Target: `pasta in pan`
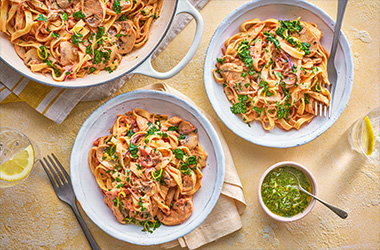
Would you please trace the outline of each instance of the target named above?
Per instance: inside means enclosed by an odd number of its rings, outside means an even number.
[[[326,88],[329,84],[327,70],[328,53],[320,43],[322,33],[315,24],[297,20],[289,21],[281,21],[273,19],[262,21],[258,18],[241,23],[240,32],[227,39],[222,50],[223,56],[217,59],[216,68],[213,72],[214,77],[218,83],[223,84],[224,92],[232,105],[231,109],[232,113],[241,115],[244,122],[249,123],[255,120],[259,120],[265,130],[271,130],[276,126],[285,130],[299,129],[304,125],[310,123],[316,114],[317,102],[328,106],[330,102],[330,91]]]
[[[142,225],[145,231],[151,232],[162,223],[166,225],[174,225],[181,224],[189,218],[193,209],[192,197],[201,188],[202,170],[206,165],[207,154],[198,141],[197,129],[189,122],[175,116],[169,119],[166,115],[153,114],[141,109],[135,109],[130,112],[118,116],[116,121],[110,130],[111,134],[97,139],[89,154],[89,165],[104,196],[104,201],[111,209],[117,220],[121,223],[130,223]]]
[[[123,57],[134,49],[142,47],[147,41],[152,22],[159,17],[163,0],[1,0],[0,13],[0,30],[7,35],[14,46],[17,53],[28,67],[34,72],[45,74],[51,74],[54,80],[61,81],[83,77],[88,74],[97,73],[102,70],[113,72],[119,65]]]

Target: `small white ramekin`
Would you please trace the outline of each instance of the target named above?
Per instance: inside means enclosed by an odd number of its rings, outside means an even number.
[[[300,219],[304,217],[311,212],[315,204],[315,200],[313,197],[309,205],[305,209],[304,211],[291,217],[286,217],[278,215],[272,212],[264,203],[263,198],[262,200],[261,189],[262,185],[265,178],[268,174],[271,171],[276,168],[286,166],[290,166],[298,169],[304,173],[308,178],[312,187],[312,194],[317,195],[317,185],[316,181],[314,177],[308,169],[304,166],[298,163],[290,161],[283,161],[275,164],[268,168],[264,173],[261,178],[259,182],[259,186],[258,191],[259,202],[264,211],[272,218],[278,221],[285,222],[292,222]]]

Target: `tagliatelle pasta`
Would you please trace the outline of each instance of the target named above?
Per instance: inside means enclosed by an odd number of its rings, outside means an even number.
[[[281,21],[273,19],[264,20],[252,19],[241,24],[239,32],[225,41],[225,48],[222,48],[223,56],[217,59],[216,68],[213,72],[214,77],[218,83],[223,84],[225,94],[232,105],[231,112],[235,114],[240,114],[244,122],[249,123],[255,120],[259,120],[265,130],[271,130],[276,126],[286,130],[299,129],[304,125],[310,123],[316,114],[317,102],[328,106],[330,102],[330,93],[326,87],[330,84],[328,80],[327,69],[328,54],[320,42],[322,33],[315,24],[298,20],[290,21]]]
[[[88,74],[97,73],[102,70],[112,72],[117,69],[123,57],[134,49],[142,47],[148,39],[152,22],[159,17],[163,0],[1,0],[0,11],[0,30],[7,36],[14,46],[17,53],[28,67],[34,72],[45,74],[51,74],[54,80],[61,81],[83,77]]]
[[[104,201],[111,209],[117,220],[121,223],[130,223],[143,225],[145,231],[151,232],[162,223],[166,225],[174,225],[181,224],[189,218],[193,209],[192,197],[201,188],[202,170],[206,165],[207,154],[199,143],[197,129],[189,122],[175,116],[169,119],[166,115],[153,114],[141,109],[135,109],[130,112],[118,116],[111,130],[111,134],[98,138],[89,152],[89,165],[104,196]]]

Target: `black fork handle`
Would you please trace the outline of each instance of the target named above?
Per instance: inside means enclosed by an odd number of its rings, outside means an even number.
[[[74,205],[69,206],[72,208],[72,209],[83,231],[90,245],[93,250],[100,250],[100,249],[98,245],[94,239],[86,224],[81,215],[74,201]]]

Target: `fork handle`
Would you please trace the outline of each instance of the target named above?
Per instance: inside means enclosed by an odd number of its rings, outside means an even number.
[[[348,1],[349,0],[338,0],[338,10],[337,17],[334,29],[334,34],[333,41],[330,54],[330,60],[334,61],[336,52],[339,42],[339,38],[341,33],[341,29],[343,18]]]
[[[71,205],[71,207],[82,229],[90,245],[93,250],[100,250],[99,246],[98,245],[94,239],[86,224],[81,215],[78,209],[76,204],[74,202],[74,205]]]

